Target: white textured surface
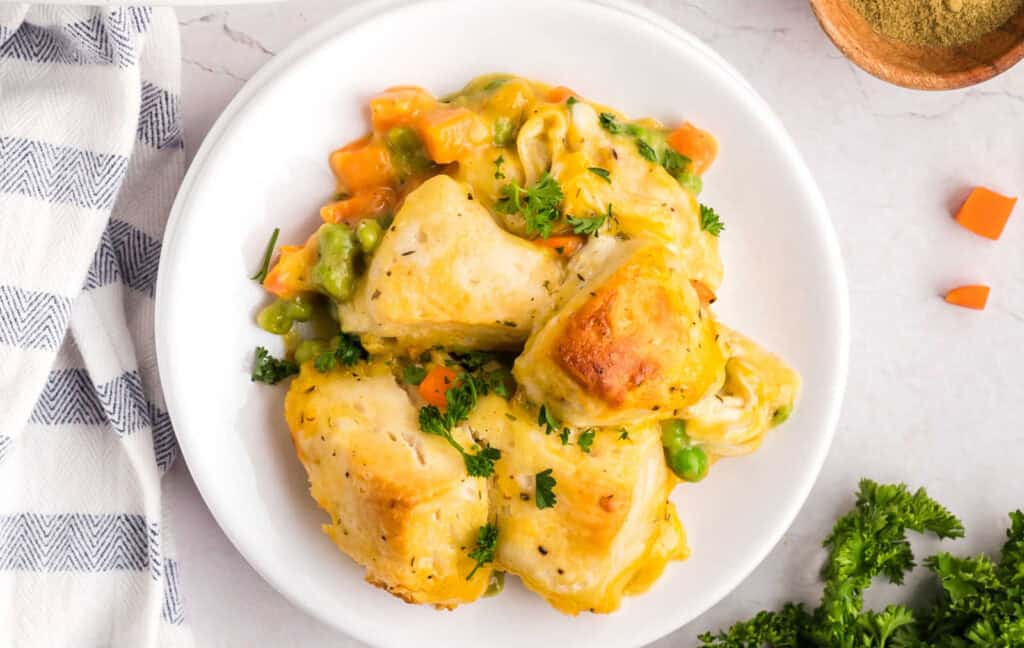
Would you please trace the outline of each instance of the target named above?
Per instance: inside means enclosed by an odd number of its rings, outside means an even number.
[[[642,3],[682,24],[728,59],[775,108],[803,152],[829,204],[847,264],[853,312],[851,370],[844,412],[830,458],[805,508],[784,540],[741,587],[707,614],[656,646],[694,646],[696,634],[791,599],[812,602],[818,595],[819,544],[837,516],[848,508],[859,477],[923,485],[964,519],[969,538],[949,545],[955,551],[993,550],[1000,544],[1007,510],[1024,506],[1024,310],[1024,211],[1015,215],[999,243],[978,238],[958,227],[949,217],[971,185],[983,183],[1012,195],[1024,190],[1024,67],[970,90],[938,94],[915,93],[886,85],[852,67],[826,40],[804,0],[647,1]],[[251,570],[222,534],[199,497],[181,461],[166,482],[173,496],[188,617],[201,646],[286,645],[353,646],[360,645],[314,621],[275,593]],[[333,0],[294,0],[286,4],[224,10],[180,9],[186,142],[190,156],[227,102],[261,65],[303,32],[349,4]],[[938,296],[951,285],[984,281],[994,288],[988,311],[980,313],[948,307]],[[895,591],[879,585],[871,596],[880,599]],[[922,554],[936,548],[932,541],[915,544]]]

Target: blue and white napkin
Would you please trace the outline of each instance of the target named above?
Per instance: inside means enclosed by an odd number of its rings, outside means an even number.
[[[171,9],[0,5],[0,646],[190,646],[160,480],[177,456],[176,442],[161,396],[153,343],[153,300],[162,231],[184,167],[178,96],[180,80],[177,23]]]

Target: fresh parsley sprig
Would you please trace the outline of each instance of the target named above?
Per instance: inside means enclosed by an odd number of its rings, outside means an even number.
[[[470,559],[476,560],[476,564],[466,578],[467,581],[471,580],[480,567],[493,562],[497,545],[499,530],[496,524],[489,523],[479,528],[475,545],[473,549],[468,555]]]
[[[720,217],[714,209],[704,204],[700,204],[700,221],[701,229],[708,232],[714,236],[719,236],[725,227]]]
[[[547,406],[542,404],[539,411],[537,424],[545,428],[545,434],[550,434],[555,431],[560,427],[560,423]]]
[[[314,368],[323,373],[329,372],[339,365],[350,367],[370,356],[362,345],[358,337],[354,335],[342,332],[332,340],[332,346],[316,356],[314,360]]]
[[[468,474],[475,477],[490,477],[494,471],[494,464],[502,456],[498,449],[489,447],[481,448],[474,454],[470,454],[453,436],[453,429],[467,419],[469,414],[476,405],[478,398],[478,386],[472,375],[465,373],[459,379],[457,385],[445,391],[446,408],[443,413],[435,405],[426,405],[419,410],[418,421],[420,429],[425,433],[441,437],[462,455]]]
[[[906,531],[929,532],[943,539],[964,536],[961,522],[922,489],[912,492],[903,484],[884,485],[863,479],[854,509],[839,519],[823,545],[830,551],[822,573],[826,583],[819,608],[812,611],[799,604],[788,604],[776,612],[764,611],[717,634],[707,633],[700,637],[704,648],[758,648],[762,646],[822,648],[961,648],[1024,646],[1024,512],[1010,512],[1010,526],[998,563],[985,556],[962,559],[943,552],[924,560],[924,566],[936,575],[942,591],[929,608],[913,609],[895,603],[876,611],[864,610],[863,595],[875,576],[884,575],[890,582],[901,584],[906,573],[916,565]]]
[[[286,378],[299,373],[299,368],[295,363],[285,360],[276,358],[270,354],[268,350],[261,346],[257,346],[254,353],[254,363],[251,374],[251,380],[255,382],[262,382],[268,384],[275,384]]]
[[[550,237],[554,224],[560,219],[560,207],[564,197],[561,186],[550,173],[545,173],[538,181],[529,188],[525,188],[515,182],[504,185],[501,190],[502,196],[494,206],[499,212],[509,214],[519,214],[524,218],[527,233],[545,238]]]
[[[554,507],[557,502],[557,497],[553,490],[557,483],[555,478],[552,475],[553,469],[549,468],[540,472],[535,475],[535,502],[538,509],[542,509]]]
[[[609,203],[605,214],[598,214],[591,217],[576,217],[568,216],[567,221],[575,234],[588,235],[597,236],[600,230],[608,220],[612,219],[612,205]]]
[[[580,433],[578,437],[576,443],[582,452],[589,454],[596,435],[596,429],[590,428]]]

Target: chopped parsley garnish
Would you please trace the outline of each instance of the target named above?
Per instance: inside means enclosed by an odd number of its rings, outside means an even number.
[[[480,351],[450,351],[451,361],[447,364],[457,364],[473,375],[477,382],[477,386],[481,394],[485,395],[493,393],[506,399],[510,398],[509,384],[511,380],[510,366],[513,359],[509,355],[496,352]]]
[[[589,454],[596,435],[596,432],[592,427],[579,435],[576,442],[580,449],[585,453]]]
[[[545,428],[545,434],[550,434],[555,431],[560,427],[560,423],[549,410],[547,406],[542,404],[540,407],[538,418],[538,424]]]
[[[911,648],[956,648],[1021,645],[1024,625],[1024,512],[1011,512],[1011,526],[998,564],[985,556],[963,559],[943,552],[925,560],[923,564],[937,576],[943,592],[928,607],[912,609],[893,603],[877,611],[864,608],[864,593],[876,576],[883,575],[892,583],[902,584],[905,574],[916,565],[906,531],[930,532],[940,538],[961,538],[965,532],[959,520],[920,489],[912,493],[904,484],[884,485],[862,479],[855,508],[838,520],[824,544],[829,553],[822,574],[825,584],[819,607],[813,611],[800,604],[789,603],[777,612],[762,611],[749,621],[737,623],[726,631],[700,635],[703,648],[752,648],[764,645],[818,648],[846,647]]]
[[[249,278],[262,284],[267,275],[275,246],[280,232],[280,228],[275,228],[269,240],[264,253],[259,271]]]
[[[478,386],[473,376],[467,373],[460,377],[457,385],[448,389],[445,393],[447,407],[443,414],[435,405],[428,405],[420,408],[418,422],[422,432],[443,438],[462,455],[468,474],[475,477],[488,477],[494,473],[494,462],[500,459],[502,453],[496,448],[482,448],[475,454],[468,453],[452,434],[453,429],[468,418],[469,414],[476,405],[478,397]]]
[[[700,204],[700,217],[701,229],[706,231],[715,236],[719,236],[725,227],[719,216],[714,209],[703,204]]]
[[[611,183],[610,176],[610,172],[606,169],[599,167],[589,167],[587,170],[605,180],[606,182]]]
[[[570,95],[566,100],[566,105],[570,108],[574,105],[579,102],[577,98],[573,95]]]
[[[403,379],[406,384],[413,385],[419,385],[425,378],[427,374],[427,370],[423,367],[419,365],[407,365],[403,371]]]
[[[479,568],[485,565],[493,562],[495,554],[499,531],[497,525],[489,523],[479,528],[475,545],[472,551],[467,555],[476,562],[476,564],[465,580],[471,580]]]
[[[636,140],[637,149],[641,156],[651,162],[658,162],[658,157],[656,151],[648,142],[643,139],[638,137]]]
[[[553,490],[557,483],[555,479],[552,475],[553,470],[549,468],[540,472],[535,475],[535,502],[538,509],[542,509],[554,507],[557,502],[557,497]]]
[[[575,234],[590,235],[596,236],[606,221],[612,217],[612,206],[610,203],[607,208],[607,213],[590,217],[582,217],[578,218],[570,216],[566,220]]]
[[[497,211],[508,214],[519,214],[524,218],[527,234],[535,234],[543,238],[549,238],[553,226],[560,216],[560,206],[564,197],[561,187],[550,173],[545,173],[534,185],[527,189],[514,182],[504,185],[501,190],[502,196],[495,205]]]
[[[335,346],[320,353],[314,360],[314,367],[321,372],[327,372],[333,370],[339,363],[343,366],[353,366],[358,362],[370,357],[357,336],[349,334],[343,332],[334,339]]]
[[[622,134],[627,131],[626,126],[617,120],[613,114],[609,113],[601,113],[599,116],[599,123],[605,130],[612,134]]]
[[[568,445],[569,442],[570,430],[568,427],[563,427],[559,435],[560,440],[563,445]]]
[[[620,428],[620,434],[618,438],[620,440],[629,440],[630,438],[628,430],[625,428]]]
[[[260,346],[255,349],[253,368],[251,374],[251,381],[275,384],[286,378],[299,373],[299,368],[295,363],[273,357],[264,347]]]
[[[494,161],[495,168],[494,175],[494,179],[505,179],[506,177],[502,170],[502,166],[505,161],[503,155],[499,155]]]
[[[666,146],[662,154],[661,164],[669,174],[675,177],[682,173],[686,172],[689,167],[691,160],[687,157]]]

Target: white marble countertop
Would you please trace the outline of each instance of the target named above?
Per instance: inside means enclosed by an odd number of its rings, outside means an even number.
[[[1024,191],[1024,65],[988,83],[964,91],[930,94],[899,89],[870,77],[845,60],[819,29],[806,0],[648,0],[641,3],[674,20],[704,40],[740,70],[781,116],[811,167],[831,209],[849,275],[852,311],[852,362],[842,418],[830,457],[805,507],[784,539],[746,582],[708,613],[655,646],[695,646],[697,634],[789,600],[815,601],[820,592],[817,574],[823,555],[818,546],[838,515],[848,508],[860,477],[922,485],[964,519],[968,538],[948,546],[959,552],[995,550],[1001,543],[1007,512],[1024,504],[1024,213],[1017,213],[998,244],[973,236],[949,217],[969,187],[979,183],[1015,196]],[[263,582],[228,542],[201,500],[181,460],[167,479],[184,582],[187,616],[200,646],[360,646],[298,610]],[[294,0],[279,5],[179,10],[182,40],[183,94],[187,149],[191,156],[222,109],[251,75],[295,38],[350,3],[337,0]],[[989,283],[993,290],[988,310],[982,313],[949,307],[938,296],[951,286],[971,282]],[[881,600],[896,590],[878,585],[871,594]],[[932,541],[916,543],[921,553],[935,549]]]

